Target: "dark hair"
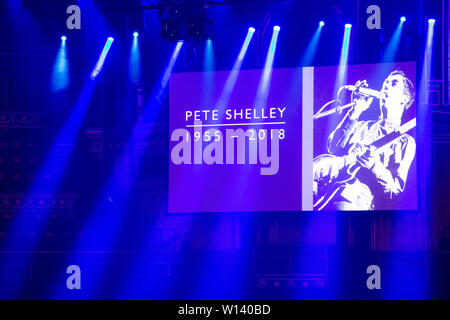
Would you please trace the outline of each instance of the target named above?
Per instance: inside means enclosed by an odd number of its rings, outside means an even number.
[[[415,89],[413,83],[408,79],[403,71],[399,70],[394,70],[396,71],[391,72],[389,76],[397,75],[401,75],[403,79],[404,89],[404,90],[403,94],[408,96],[410,98],[409,100],[406,104],[406,111],[412,105],[415,99]]]

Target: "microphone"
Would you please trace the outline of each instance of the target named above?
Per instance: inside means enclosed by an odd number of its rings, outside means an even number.
[[[354,85],[345,85],[343,88],[357,93],[368,97],[374,97],[378,99],[382,98],[381,97],[381,92],[375,90],[360,86],[358,87]]]

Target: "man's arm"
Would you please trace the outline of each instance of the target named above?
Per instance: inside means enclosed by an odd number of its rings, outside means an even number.
[[[345,149],[355,130],[358,125],[358,121],[352,119],[351,114],[351,109],[344,117],[343,119],[336,128],[330,135],[327,144],[328,152],[335,155],[341,155],[345,153]]]
[[[346,147],[354,132],[360,123],[358,120],[362,112],[366,110],[372,104],[373,98],[362,98],[355,100],[356,103],[354,107],[345,115],[343,119],[336,128],[330,135],[328,139],[328,150],[331,154],[340,155],[345,151]]]
[[[410,135],[405,135],[400,141],[400,143],[394,152],[394,162],[397,168],[391,169],[386,168],[380,160],[378,156],[362,156],[358,158],[358,161],[365,167],[371,170],[379,184],[383,187],[384,192],[392,198],[393,195],[397,195],[404,191],[410,166],[415,156],[416,148],[415,140]]]

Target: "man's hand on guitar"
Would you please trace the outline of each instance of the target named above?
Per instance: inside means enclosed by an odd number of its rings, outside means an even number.
[[[364,167],[370,170],[374,167],[376,162],[381,160],[374,154],[371,148],[367,148],[366,151],[357,156],[357,161]]]

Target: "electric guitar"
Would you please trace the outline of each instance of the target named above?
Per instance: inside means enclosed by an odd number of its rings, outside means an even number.
[[[320,211],[333,199],[338,192],[347,183],[354,179],[356,175],[361,168],[361,164],[357,161],[357,157],[361,155],[361,152],[353,152],[347,155],[338,157],[328,154],[324,154],[317,157],[313,160],[313,208]],[[391,146],[396,141],[400,139],[410,130],[416,126],[416,117],[403,125],[395,131],[385,136],[374,142],[369,146],[372,154],[377,155]],[[362,151],[367,151],[367,148]]]

